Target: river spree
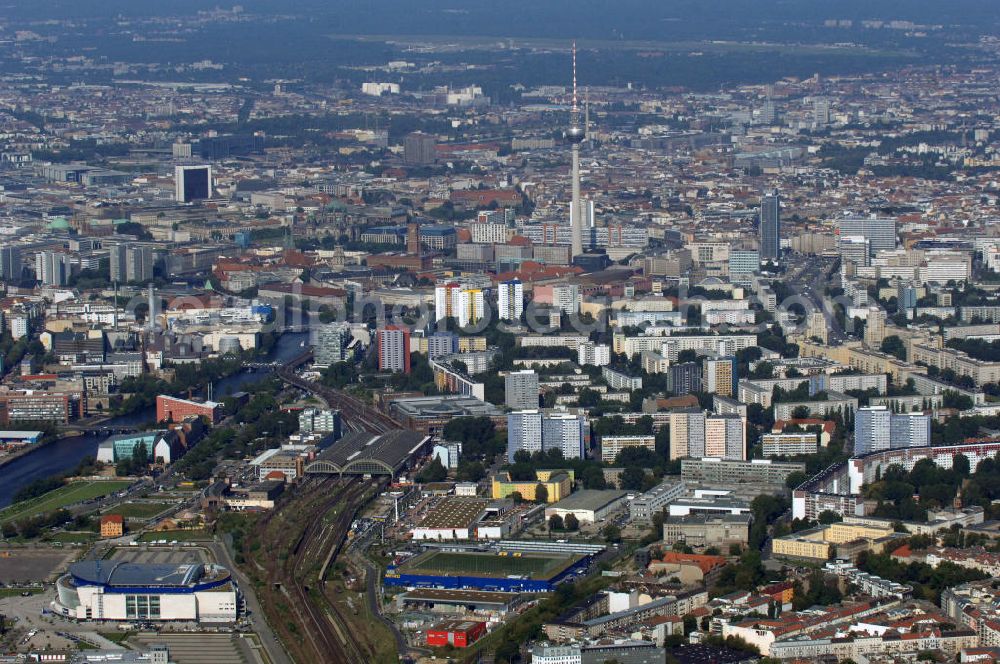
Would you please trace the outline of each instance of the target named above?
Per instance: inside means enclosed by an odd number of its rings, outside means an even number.
[[[0,468],[0,507],[8,505],[18,490],[38,479],[70,471],[86,456],[95,456],[99,445],[106,437],[92,435],[65,438],[27,454],[5,465]],[[241,372],[217,382],[213,387],[215,399],[220,399],[260,380],[270,373],[271,369],[259,369],[254,372]],[[281,363],[287,362],[303,351],[303,344],[308,343],[308,333],[289,333],[283,335],[265,361]],[[131,426],[155,420],[155,408],[150,408],[143,411],[110,419],[106,423],[110,428]]]

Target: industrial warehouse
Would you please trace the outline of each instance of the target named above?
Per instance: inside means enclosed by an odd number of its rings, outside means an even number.
[[[79,620],[96,620],[193,621],[211,623],[231,623],[237,619],[238,591],[228,569],[214,564],[142,564],[117,561],[80,561],[69,566],[69,572],[57,581],[58,596],[53,609],[60,615]]]

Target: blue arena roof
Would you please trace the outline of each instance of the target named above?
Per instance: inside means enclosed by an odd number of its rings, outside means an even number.
[[[173,587],[178,588],[194,586],[204,575],[204,566],[200,564],[143,564],[120,561],[83,561],[70,565],[69,571],[79,585],[99,585],[111,587]]]

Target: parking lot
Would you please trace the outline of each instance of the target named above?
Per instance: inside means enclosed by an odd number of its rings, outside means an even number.
[[[259,653],[256,641],[233,634],[187,634],[147,633],[143,632],[130,639],[130,643],[146,645],[163,644],[168,647],[171,661],[177,664],[261,664],[265,661]]]
[[[209,550],[202,547],[178,546],[153,546],[119,547],[112,552],[108,559],[145,564],[189,564],[215,562]]]
[[[7,584],[50,581],[55,579],[77,555],[77,551],[62,549],[24,548],[26,549],[0,549],[0,583]]]

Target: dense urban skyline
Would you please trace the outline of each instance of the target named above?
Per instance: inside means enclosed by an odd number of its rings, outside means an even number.
[[[50,0],[6,6],[0,29],[0,660],[16,662],[484,662],[507,664],[1000,661],[996,587],[1000,549],[1000,9],[985,0],[823,3],[810,1],[426,2],[73,2]]]

